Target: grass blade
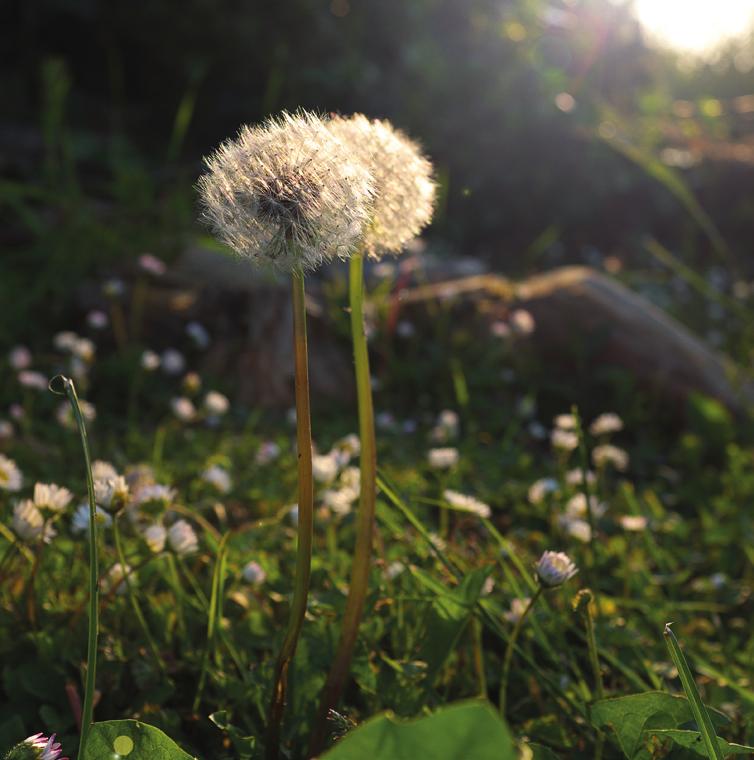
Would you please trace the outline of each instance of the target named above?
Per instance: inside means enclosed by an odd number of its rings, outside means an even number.
[[[664,631],[664,637],[672,659],[678,671],[680,679],[703,740],[708,757],[712,760],[724,760],[719,747],[718,738],[706,708],[701,699],[691,672],[684,655],[674,634],[671,629],[671,623],[666,623]]]

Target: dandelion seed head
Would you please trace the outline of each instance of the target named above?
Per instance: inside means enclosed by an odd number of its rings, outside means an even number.
[[[368,169],[374,178],[375,194],[371,222],[365,233],[363,242],[370,257],[378,259],[385,253],[400,253],[407,243],[416,237],[432,218],[437,187],[432,179],[432,164],[423,156],[419,146],[387,121],[370,120],[360,113],[349,118],[335,117],[329,123],[329,128]]]
[[[345,259],[357,249],[371,217],[373,182],[370,174],[328,128],[326,121],[312,114],[303,111],[269,119],[260,126],[242,126],[237,138],[225,142],[204,161],[209,171],[200,178],[197,185],[203,208],[203,217],[218,238],[240,255],[258,264],[267,264],[283,271],[308,271],[336,258]]]

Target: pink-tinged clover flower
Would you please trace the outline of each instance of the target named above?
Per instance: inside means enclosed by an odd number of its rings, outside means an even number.
[[[41,732],[27,738],[12,748],[5,758],[5,760],[68,760],[68,758],[61,757],[62,753],[62,749],[60,743],[55,741],[55,734],[51,735],[48,739]]]
[[[537,577],[544,588],[553,588],[561,585],[575,575],[579,570],[566,553],[561,552],[545,551],[537,563],[535,569]]]

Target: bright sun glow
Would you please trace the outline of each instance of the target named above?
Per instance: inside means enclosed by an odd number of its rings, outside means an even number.
[[[649,33],[664,43],[676,48],[690,52],[701,53],[713,48],[724,39],[738,35],[747,31],[754,21],[754,0],[635,0],[636,11],[640,20]]]

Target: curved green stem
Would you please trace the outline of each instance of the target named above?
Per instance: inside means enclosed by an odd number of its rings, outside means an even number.
[[[268,715],[267,745],[266,750],[268,760],[275,760],[279,757],[280,734],[287,690],[288,671],[294,656],[306,612],[311,568],[311,559],[313,532],[313,498],[312,447],[309,390],[304,277],[302,273],[294,272],[292,276],[292,291],[294,338],[299,493],[298,498],[298,541],[294,590],[287,632],[276,665],[272,697]]]
[[[525,621],[534,605],[542,593],[543,587],[539,586],[516,623],[509,639],[504,658],[500,689],[499,694],[499,707],[501,716],[505,719],[506,715],[506,708],[507,690],[513,653],[516,643]]]
[[[352,336],[354,355],[361,450],[360,459],[360,501],[356,524],[356,538],[348,597],[346,602],[339,644],[324,687],[309,747],[310,755],[320,754],[327,737],[327,721],[330,710],[336,707],[344,688],[357,638],[368,588],[375,514],[376,490],[376,449],[373,408],[367,343],[364,324],[364,298],[363,253],[351,257],[349,272],[349,288]]]
[[[78,756],[79,760],[84,760],[86,745],[90,726],[93,721],[93,707],[96,679],[99,603],[98,572],[98,547],[96,527],[96,507],[87,432],[73,381],[61,376],[65,394],[70,402],[80,435],[85,460],[89,509],[89,604],[88,629],[87,664]]]

